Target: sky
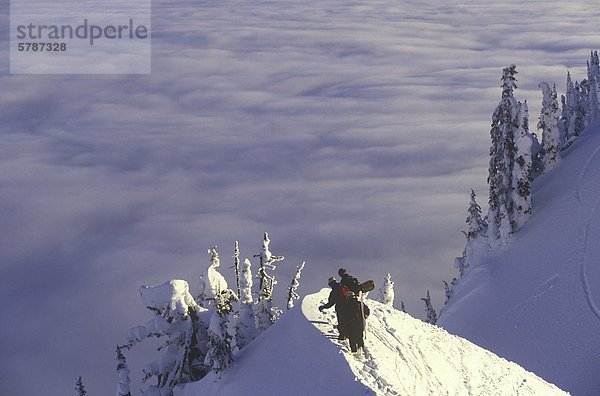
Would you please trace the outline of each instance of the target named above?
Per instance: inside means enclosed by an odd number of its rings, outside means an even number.
[[[528,100],[531,126],[535,126],[541,100],[539,81],[555,82],[563,94],[567,68],[578,81],[585,77],[585,62],[600,37],[592,27],[600,14],[593,1],[439,1],[354,2],[327,0],[316,2],[154,1],[152,27],[152,74],[144,75],[9,75],[7,55],[0,64],[0,269],[2,369],[6,379],[0,385],[0,394],[68,394],[81,374],[89,394],[113,393],[115,380],[114,346],[123,342],[127,329],[151,319],[140,300],[138,286],[159,284],[174,278],[187,279],[193,291],[209,263],[208,248],[218,245],[223,260],[222,273],[232,282],[233,241],[240,241],[241,256],[250,258],[259,251],[263,232],[270,232],[272,253],[287,256],[277,269],[279,306],[297,265],[306,260],[300,291],[304,295],[320,289],[340,266],[362,279],[373,279],[380,284],[388,271],[394,278],[397,304],[403,299],[410,314],[424,316],[422,298],[430,288],[435,306],[443,304],[443,282],[457,275],[452,262],[464,249],[463,231],[470,189],[474,188],[483,207],[488,198],[486,183],[491,113],[500,99],[499,79],[503,67],[515,63],[519,69],[517,99]],[[2,6],[2,47],[6,56],[8,9]],[[132,369],[140,371],[146,355],[131,358]]]

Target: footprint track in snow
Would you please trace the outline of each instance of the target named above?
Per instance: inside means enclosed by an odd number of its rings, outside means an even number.
[[[600,320],[600,309],[594,298],[587,272],[587,264],[589,248],[590,232],[593,220],[600,205],[600,197],[593,204],[581,233],[582,246],[580,253],[580,276],[583,290],[586,297],[587,304],[594,315]],[[579,175],[575,194],[575,198],[582,207],[585,207],[582,196],[582,192],[583,182],[594,160],[600,152],[600,146],[598,146],[588,158],[582,170]]]

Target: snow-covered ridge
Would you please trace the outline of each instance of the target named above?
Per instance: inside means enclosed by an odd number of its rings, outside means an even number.
[[[514,234],[507,250],[481,258],[458,284],[453,297],[441,315],[438,324],[447,329],[516,362],[577,395],[600,395],[597,366],[600,347],[598,336],[600,329],[600,267],[597,262],[600,255],[600,183],[600,126],[596,124],[586,130],[568,150],[562,152],[563,158],[559,166],[536,180],[533,185],[534,214],[526,226]]]
[[[366,300],[372,313],[368,321],[365,356],[357,357],[350,353],[346,345],[336,340],[335,315],[332,310],[322,313],[316,308],[327,299],[329,289],[324,289],[317,293],[305,297],[300,308],[293,308],[276,324],[267,330],[239,354],[231,371],[219,379],[212,374],[200,381],[175,388],[175,396],[262,394],[267,395],[344,394],[411,395],[562,395],[564,392],[515,364],[507,361],[459,337],[451,335],[440,328],[432,326],[376,301]]]

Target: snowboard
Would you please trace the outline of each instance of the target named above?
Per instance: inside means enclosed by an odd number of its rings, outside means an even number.
[[[375,288],[375,285],[373,280],[368,280],[360,284],[359,285],[359,290],[364,293],[371,291]]]
[[[367,331],[367,318],[365,317],[364,304],[364,293],[361,289],[361,291],[359,294],[360,307],[361,319],[363,322],[363,337],[366,341]],[[372,281],[368,281],[366,282],[371,282],[372,284]]]

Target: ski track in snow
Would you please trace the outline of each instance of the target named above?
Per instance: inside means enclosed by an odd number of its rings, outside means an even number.
[[[575,195],[576,200],[581,204],[584,204],[582,203],[581,192],[581,187],[583,183],[584,178],[588,171],[591,165],[591,163],[599,152],[600,152],[600,146],[598,146],[586,161],[586,162],[582,170],[579,175],[576,188]]]
[[[425,324],[373,301],[368,300],[371,309],[365,341],[365,349],[363,354],[352,354],[346,341],[337,340],[336,317],[333,309],[309,316],[312,324],[316,327],[338,347],[354,373],[356,381],[361,382],[382,396],[427,395],[493,395],[502,396],[507,394],[524,395],[546,394],[550,395],[563,394],[558,388],[540,386],[542,380],[509,363],[487,351],[481,350],[467,341],[451,335],[439,328]],[[540,289],[540,294],[553,287],[554,283],[558,276],[553,276]],[[317,301],[313,305],[321,304],[326,300]]]
[[[600,320],[600,309],[593,296],[589,280],[587,274],[587,261],[588,257],[590,232],[591,226],[599,205],[600,205],[600,197],[594,203],[592,208],[589,213],[586,223],[582,230],[582,247],[580,255],[580,273],[583,290],[589,307],[595,316]],[[582,170],[579,175],[575,195],[576,199],[582,207],[584,205],[581,193],[584,179],[591,166],[592,162],[600,151],[600,146],[598,146],[588,158]]]
[[[523,301],[508,309],[507,311],[496,317],[496,321],[500,322],[504,320],[508,316],[512,316],[516,311],[518,316],[523,316],[530,305],[534,303],[538,300],[547,292],[554,288],[557,281],[563,273],[570,271],[569,266],[565,266],[563,270],[557,273],[549,278],[536,289],[535,293]]]
[[[587,261],[589,246],[589,234],[593,218],[594,218],[598,207],[600,204],[600,198],[595,203],[593,208],[591,211],[585,226],[583,229],[583,245],[580,258],[581,270],[581,276],[582,284],[587,301],[590,308],[596,317],[600,320],[600,310],[594,299],[587,273]]]
[[[194,396],[202,394],[218,394],[226,396],[248,394],[248,388],[254,388],[254,394],[285,394],[304,395],[314,391],[314,383],[310,382],[310,375],[318,377],[318,384],[329,391],[318,394],[338,394],[392,396],[427,395],[464,396],[502,396],[509,395],[536,396],[540,395],[555,396],[568,394],[519,366],[499,357],[462,338],[450,334],[438,327],[430,325],[376,301],[366,300],[371,310],[363,355],[349,352],[348,342],[337,340],[336,317],[333,309],[321,312],[317,308],[327,300],[329,290],[323,289],[319,292],[303,298],[300,315],[296,310],[289,322],[284,318],[268,330],[270,337],[265,338],[267,332],[253,342],[264,343],[244,350],[244,365],[234,365],[233,371],[221,380],[206,378],[178,389],[177,396]],[[289,369],[280,365],[288,355],[285,348],[289,344],[299,357]],[[262,368],[269,358],[287,380],[272,381],[272,370]],[[303,320],[308,320],[317,330],[298,334],[290,341],[290,330],[304,326]],[[319,342],[319,347],[306,353],[297,353],[307,348],[306,342]],[[336,349],[324,344],[321,336],[339,348],[337,352],[343,359],[333,355]],[[303,377],[297,372],[314,366],[318,361],[322,363]],[[301,392],[289,386],[302,377]],[[271,338],[280,350],[264,349],[271,344]],[[269,391],[261,393],[255,391],[264,390],[265,382],[269,382]]]

